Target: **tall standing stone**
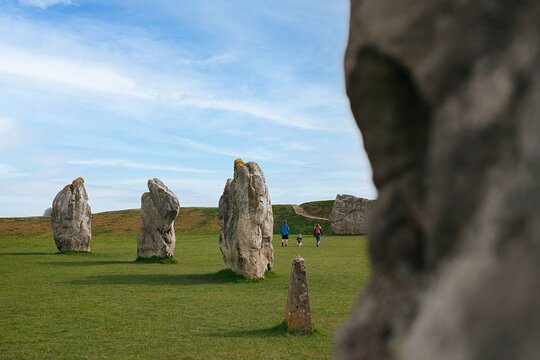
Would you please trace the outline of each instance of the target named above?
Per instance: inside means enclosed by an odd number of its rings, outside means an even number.
[[[137,254],[138,258],[149,258],[153,257],[164,258],[170,258],[174,255],[176,240],[174,226],[174,222],[179,212],[180,207],[178,199],[174,193],[166,187],[161,180],[156,178],[148,180],[148,186],[149,192],[145,192],[141,198],[141,229],[138,238],[138,245]]]
[[[274,256],[272,243],[273,227],[274,222],[272,208],[264,175],[257,163],[253,162],[244,163],[241,159],[237,159],[234,164],[234,178],[227,180],[225,188],[219,202],[219,224],[221,228],[219,242],[225,265],[236,273],[249,279],[262,278],[266,270],[272,269]]]
[[[338,194],[335,200],[329,217],[330,227],[335,234],[344,235],[359,235],[368,234],[368,227],[369,219],[374,201],[345,194]]]
[[[308,288],[307,274],[304,259],[300,256],[296,256],[292,262],[286,309],[286,316],[287,328],[289,332],[295,332],[312,333],[313,329],[312,324]]]
[[[371,218],[369,238],[372,277],[349,320],[337,336],[336,358],[341,359],[429,360],[540,359],[540,140],[540,3],[536,0],[402,0],[352,0],[349,42],[345,57],[346,84],[352,111],[363,136],[364,145],[373,168],[373,179],[379,193]]]
[[[69,251],[86,252],[90,251],[91,231],[91,209],[88,203],[88,196],[84,184],[84,180],[79,177],[70,184],[64,187],[56,196],[53,201],[51,213],[51,217],[52,231],[57,249],[62,252]]]

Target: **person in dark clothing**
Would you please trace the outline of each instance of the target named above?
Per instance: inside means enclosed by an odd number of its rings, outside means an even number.
[[[288,246],[288,241],[290,230],[288,226],[286,221],[283,221],[282,226],[281,224],[280,232],[282,237],[281,246]]]

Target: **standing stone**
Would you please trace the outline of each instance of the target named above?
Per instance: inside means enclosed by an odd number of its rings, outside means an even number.
[[[288,294],[286,309],[286,316],[287,328],[289,332],[295,332],[312,333],[313,330],[311,316],[308,289],[307,274],[304,259],[300,256],[296,256],[292,263]]]
[[[174,221],[178,215],[180,207],[179,202],[175,194],[165,186],[161,180],[155,178],[148,180],[149,192],[145,192],[141,198],[141,229],[138,238],[138,245],[137,254],[138,258],[149,258],[153,257],[164,258],[171,258],[174,254],[176,240],[174,226]]]
[[[56,196],[53,201],[51,215],[52,232],[57,249],[62,252],[69,251],[86,252],[90,251],[91,229],[91,210],[88,204],[88,196],[84,186],[84,180],[79,177],[70,184],[64,187]]]
[[[345,195],[338,194],[336,198],[329,217],[330,227],[335,234],[344,235],[361,235],[368,234],[368,227],[369,217],[372,207],[374,201],[349,195]]]
[[[371,216],[369,240],[372,276],[351,317],[337,335],[336,357],[340,359],[431,360],[540,359],[540,140],[540,2],[536,0],[402,0],[352,0],[349,42],[345,57],[346,84],[352,111],[363,136],[364,145],[373,168],[373,178],[379,194]]]
[[[273,227],[274,222],[272,208],[263,172],[255,162],[244,163],[241,159],[237,159],[234,164],[234,179],[227,180],[223,194],[220,199],[219,204],[220,245],[225,265],[236,273],[249,279],[263,278],[265,271],[272,269],[274,256],[272,243]]]

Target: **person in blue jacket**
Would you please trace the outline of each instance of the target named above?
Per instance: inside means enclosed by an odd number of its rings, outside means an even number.
[[[290,230],[288,226],[286,221],[282,221],[284,222],[281,224],[280,232],[282,237],[281,246],[288,246],[288,241]]]

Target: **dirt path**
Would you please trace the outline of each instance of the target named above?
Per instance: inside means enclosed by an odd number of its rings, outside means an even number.
[[[330,219],[321,217],[314,216],[307,214],[301,206],[297,205],[291,205],[295,213],[300,216],[315,220],[327,221]]]

